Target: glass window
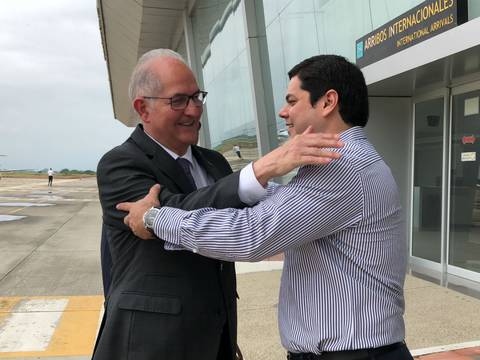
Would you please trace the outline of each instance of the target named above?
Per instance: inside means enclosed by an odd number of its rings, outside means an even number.
[[[186,37],[182,37],[182,39],[178,46],[179,47],[175,50],[186,60],[187,60],[187,52],[185,38]]]
[[[355,62],[355,41],[362,36],[419,4],[423,0],[407,0],[403,1],[377,0],[263,0],[270,62],[270,67],[275,107],[276,112],[280,109],[284,102],[284,97],[288,81],[287,73],[292,67],[305,58],[319,54],[335,54],[344,56]],[[283,120],[277,119],[277,133],[280,141],[286,137]]]
[[[203,65],[203,73],[206,90],[209,92],[206,107],[208,113],[209,133],[212,148],[223,154],[234,170],[241,168],[249,162],[258,158],[258,150],[256,134],[256,127],[252,89],[249,72],[242,7],[238,5],[227,17],[225,22],[221,24],[222,30],[216,34],[210,44],[210,55],[208,59]],[[223,12],[219,18],[224,18]],[[211,19],[209,24],[214,23]]]
[[[444,110],[444,98],[440,98],[415,104],[415,136],[414,169],[413,214],[412,239],[412,255],[418,257],[436,262],[441,262],[441,220],[442,198],[442,173],[443,169],[442,162]]]
[[[377,28],[399,16],[411,9],[422,3],[425,0],[404,0],[400,1],[370,0],[370,9],[372,24],[372,30]]]
[[[467,93],[453,96],[452,121],[452,156],[451,161],[452,171],[451,182],[450,219],[449,264],[480,273],[480,160],[479,156],[480,150],[480,90]]]
[[[270,67],[274,101],[275,113],[277,113],[284,104],[285,100],[285,95],[288,83],[288,70],[302,60],[319,52],[316,31],[314,8],[315,1],[309,0],[280,1],[273,5],[272,1],[266,0],[264,2],[267,25],[266,31],[270,62]],[[286,129],[284,120],[277,116],[276,122],[277,126],[277,139],[280,144],[288,139],[288,133]],[[269,22],[268,13],[275,11],[275,18]]]
[[[267,27],[272,21],[276,19],[279,15],[292,1],[293,0],[265,0],[263,1],[265,21]],[[313,0],[309,0],[307,1],[311,1]]]
[[[281,45],[281,37],[280,22],[275,20],[267,29],[267,36],[270,40],[268,44],[269,57],[277,60],[270,62],[270,70],[272,75],[271,79],[272,83],[275,113],[278,114],[280,108],[284,105],[285,99],[285,95],[289,79],[286,71],[286,67],[284,63],[284,49]],[[288,134],[284,120],[277,116],[277,136],[279,143],[283,143],[288,138]]]
[[[278,1],[276,0],[264,0],[263,2],[265,21],[266,27],[278,16],[278,12],[277,7]]]
[[[320,53],[325,53],[341,55],[346,57],[355,62],[355,42],[358,38],[372,30],[368,1],[355,1],[341,0],[339,1],[318,2],[325,3],[321,6],[316,6],[315,12],[317,28],[317,37],[319,45]]]
[[[208,0],[197,0],[195,3],[195,7],[192,13],[192,24],[194,29],[193,33],[195,40],[196,50],[200,56],[202,54],[210,43],[210,32],[219,19],[221,18],[226,8],[230,1]]]
[[[468,0],[468,16],[469,20],[471,20],[477,17],[480,17],[480,1],[476,0]]]
[[[297,0],[291,2],[280,15],[279,19],[280,23],[282,37],[280,46],[283,47],[285,67],[289,69],[302,60],[314,54],[318,53],[317,43],[315,33],[315,17],[313,11],[313,5],[312,1]],[[306,3],[304,8],[299,3]]]

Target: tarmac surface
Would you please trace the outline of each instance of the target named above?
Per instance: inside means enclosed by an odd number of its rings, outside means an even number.
[[[21,179],[1,178],[0,186],[0,359],[59,359],[80,360],[89,359],[101,316],[103,299],[99,256],[101,212],[94,178],[74,179],[60,179],[56,177],[52,188],[47,188],[47,179]],[[480,300],[410,275],[405,283],[407,344],[414,355],[421,360],[451,359],[480,359]],[[246,360],[262,360],[285,359],[285,352],[280,343],[276,318],[282,261],[265,261],[256,264],[237,263],[238,282],[239,344]]]

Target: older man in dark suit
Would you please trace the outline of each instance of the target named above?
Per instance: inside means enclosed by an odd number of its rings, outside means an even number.
[[[206,92],[200,90],[192,72],[179,55],[169,50],[159,49],[145,54],[139,61],[132,75],[129,91],[133,106],[141,121],[128,140],[105,154],[98,166],[97,176],[105,229],[112,260],[112,278],[105,304],[105,314],[93,356],[95,360],[111,359],[231,360],[236,359],[236,285],[234,263],[210,259],[179,249],[165,247],[162,240],[148,242],[140,241],[123,222],[125,213],[114,208],[117,203],[141,199],[153,184],[160,183],[163,187],[160,197],[162,204],[189,210],[201,207],[241,207],[257,201],[255,189],[239,190],[239,179],[255,175],[252,167],[242,170],[242,174],[233,174],[227,161],[217,152],[196,146]],[[318,140],[307,136],[304,143],[298,142],[286,150],[288,157],[281,150],[272,154],[265,163],[271,164],[261,176],[271,177],[280,175],[319,154]],[[315,161],[324,162],[336,154],[322,151]],[[329,137],[319,145],[330,146],[337,144],[335,138]]]

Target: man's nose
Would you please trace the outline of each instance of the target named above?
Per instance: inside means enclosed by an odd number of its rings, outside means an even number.
[[[203,105],[199,106],[195,105],[191,98],[190,100],[187,105],[187,106],[184,111],[185,114],[192,116],[198,116],[202,114],[203,110]]]
[[[287,117],[288,119],[288,112],[286,108],[287,108],[287,106],[283,106],[280,110],[278,115],[282,118],[286,119]]]

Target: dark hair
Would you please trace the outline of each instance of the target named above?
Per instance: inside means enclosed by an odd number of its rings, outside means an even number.
[[[333,89],[338,93],[339,112],[344,122],[353,126],[365,126],[368,120],[369,113],[368,94],[366,83],[363,75],[360,69],[355,65],[351,63],[343,57],[335,55],[320,55],[309,58],[294,66],[288,73],[290,79],[297,75],[301,82],[301,88],[310,93],[310,101],[313,106],[328,90]]]

